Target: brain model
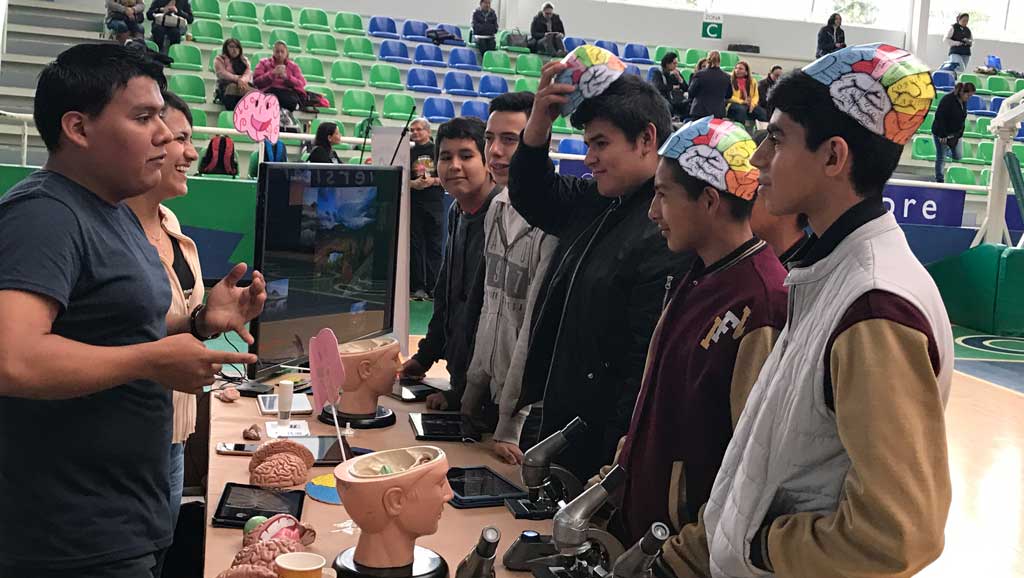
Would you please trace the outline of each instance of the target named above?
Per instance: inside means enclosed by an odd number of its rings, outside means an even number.
[[[302,445],[290,440],[275,440],[262,445],[254,454],[249,464],[250,476],[250,483],[261,487],[274,488],[283,488],[303,484],[307,481],[309,470],[314,465],[314,458],[311,452]]]
[[[561,61],[567,68],[556,77],[556,82],[575,86],[576,90],[568,95],[568,100],[562,107],[562,116],[570,116],[585,99],[592,98],[601,94],[625,72],[625,66],[621,60],[608,50],[592,45],[582,45],[571,52]]]
[[[276,572],[268,567],[248,564],[236,566],[224,571],[217,575],[217,578],[277,578]]]
[[[262,566],[274,572],[274,559],[281,554],[293,552],[300,552],[306,550],[301,543],[291,540],[276,540],[259,541],[242,549],[235,557],[231,567],[236,567],[245,565]]]
[[[288,540],[295,541],[307,546],[313,543],[316,538],[316,532],[310,524],[303,523],[290,514],[278,514],[265,521],[244,536],[242,545],[247,547],[260,541],[281,540]]]

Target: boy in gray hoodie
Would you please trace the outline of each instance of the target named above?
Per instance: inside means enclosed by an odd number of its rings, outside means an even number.
[[[514,209],[505,188],[493,200],[484,223],[486,272],[484,300],[476,336],[473,356],[467,375],[467,385],[461,403],[462,412],[477,420],[492,421],[487,419],[496,405],[497,423],[493,438],[495,455],[509,464],[522,463],[523,451],[538,440],[521,438],[531,407],[516,412],[515,405],[519,399],[529,341],[530,322],[545,272],[558,239],[528,224]],[[493,179],[501,187],[508,187],[509,163],[518,146],[520,133],[525,128],[533,103],[533,94],[528,91],[501,95],[491,101],[486,133],[486,162]],[[534,421],[539,421],[540,406],[533,408]]]

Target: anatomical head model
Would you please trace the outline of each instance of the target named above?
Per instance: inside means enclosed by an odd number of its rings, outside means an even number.
[[[323,402],[334,402],[337,395],[342,393],[337,409],[340,413],[353,416],[367,416],[376,414],[378,397],[387,394],[392,390],[397,373],[401,370],[400,345],[394,338],[379,338],[360,340],[339,345],[331,329],[324,329],[310,341],[310,362],[316,406],[321,406]]]
[[[447,479],[448,464],[445,453],[441,449],[431,446],[417,446],[373,453],[346,461],[335,468],[337,491],[348,513],[362,531],[354,555],[354,561],[359,565],[370,568],[396,568],[413,564],[416,538],[435,533],[445,504],[452,498],[452,491]]]

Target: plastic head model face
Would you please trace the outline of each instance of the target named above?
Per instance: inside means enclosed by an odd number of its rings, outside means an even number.
[[[276,96],[256,91],[252,91],[240,100],[233,113],[233,122],[235,128],[257,142],[268,140],[272,143],[277,143],[280,130],[280,106]]]
[[[435,534],[445,505],[453,496],[446,474],[449,468],[445,453],[440,449],[431,445],[406,448],[373,453],[348,460],[335,468],[336,485],[340,497],[348,513],[362,530],[354,555],[355,563],[372,568],[393,568],[406,566],[412,563],[415,540],[421,536]]]
[[[401,370],[400,347],[398,342],[391,338],[374,338],[341,344],[338,349],[346,378],[341,386],[343,391],[339,408],[342,413],[353,415],[368,415],[376,412],[378,396],[387,394],[392,390],[397,373]]]

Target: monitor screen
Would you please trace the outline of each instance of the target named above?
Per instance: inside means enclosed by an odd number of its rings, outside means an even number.
[[[293,163],[265,163],[260,168],[257,207],[256,265],[266,278],[268,298],[263,312],[251,329],[256,341],[250,350],[258,355],[259,363],[248,372],[254,378],[274,370],[279,364],[305,364],[309,339],[324,328],[332,328],[340,343],[390,333],[393,328],[394,293],[397,253],[399,206],[402,173],[401,168]]]

